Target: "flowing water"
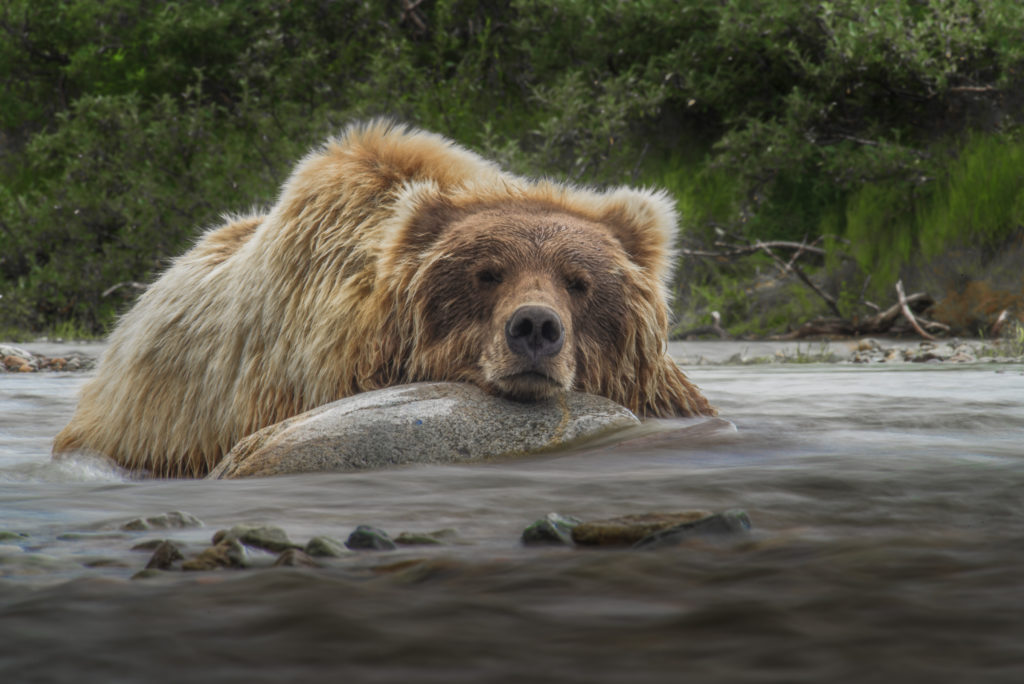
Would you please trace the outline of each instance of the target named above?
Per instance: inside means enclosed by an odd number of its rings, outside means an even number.
[[[0,541],[0,682],[319,682],[1024,682],[1024,365],[974,365],[966,367],[805,365],[688,368],[688,372],[738,430],[692,442],[625,448],[607,446],[495,464],[404,468],[385,472],[307,475],[245,481],[133,481],[93,461],[50,462],[49,441],[70,415],[86,374],[0,375],[0,533],[18,533]],[[392,533],[456,528],[464,544],[352,554],[315,569],[283,568],[187,573],[132,580],[150,555],[130,548],[146,539],[171,538],[197,553],[217,529],[244,522],[278,524],[298,543],[320,534],[344,539],[357,524],[371,523]],[[748,538],[651,551],[522,547],[517,540],[524,526],[552,510],[586,519],[652,511],[746,509],[755,528]],[[124,533],[124,521],[174,510],[185,510],[206,522],[203,528]]]

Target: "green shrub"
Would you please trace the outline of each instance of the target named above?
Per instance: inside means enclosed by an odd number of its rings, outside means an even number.
[[[0,326],[46,330],[64,322],[99,333],[131,302],[132,287],[102,294],[118,282],[144,282],[222,213],[269,204],[296,158],[353,118],[386,115],[442,132],[522,173],[553,175],[585,183],[643,183],[665,185],[679,198],[687,239],[708,244],[723,235],[800,240],[826,232],[846,235],[862,266],[880,282],[893,277],[918,248],[932,254],[954,239],[996,241],[1021,216],[1019,144],[1007,144],[1022,121],[1019,92],[1024,92],[1024,7],[1016,0],[944,0],[796,3],[779,0],[596,0],[428,0],[411,9],[400,3],[357,0],[192,0],[142,4],[128,0],[7,0],[0,16]],[[755,276],[759,265],[743,269],[683,268],[679,289],[725,287],[724,279]]]

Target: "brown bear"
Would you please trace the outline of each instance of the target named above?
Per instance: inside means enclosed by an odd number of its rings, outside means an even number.
[[[414,381],[465,381],[510,398],[530,401],[573,389],[603,395],[644,416],[713,415],[714,409],[667,355],[667,292],[676,222],[673,204],[664,193],[626,188],[597,191],[514,176],[440,136],[381,120],[354,126],[305,157],[284,186],[277,202],[265,215],[230,217],[226,225],[209,231],[150,286],[113,332],[94,379],[85,386],[75,415],[55,439],[54,453],[82,450],[108,455],[125,468],[160,476],[199,476],[208,472],[243,436],[317,406],[364,391]]]

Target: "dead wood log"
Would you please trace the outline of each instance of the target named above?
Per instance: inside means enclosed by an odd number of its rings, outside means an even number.
[[[926,339],[935,341],[936,337],[926,332],[921,326],[910,309],[903,287],[902,280],[898,280],[895,286],[897,293],[901,310],[904,316],[918,334]]]
[[[898,302],[887,309],[867,318],[856,320],[839,317],[824,317],[815,319],[804,324],[794,330],[778,337],[780,339],[800,339],[808,337],[827,336],[838,337],[886,334],[892,330],[896,324],[905,317],[902,303]],[[903,297],[908,308],[926,309],[934,303],[934,299],[926,293],[920,292]],[[933,326],[937,329],[948,330],[948,327],[936,322],[927,321],[918,315],[914,317],[926,328]]]

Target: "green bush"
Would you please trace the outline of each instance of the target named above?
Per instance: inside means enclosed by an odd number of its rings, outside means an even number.
[[[584,183],[643,183],[667,186],[679,199],[687,240],[710,245],[721,235],[798,240],[824,233],[841,234],[878,287],[894,277],[917,249],[933,253],[952,241],[996,240],[1020,217],[1019,146],[1012,135],[1021,122],[1024,63],[1024,9],[1017,0],[830,1],[809,5],[778,0],[554,0],[427,0],[411,10],[398,1],[334,0],[188,0],[172,3],[139,3],[126,0],[9,0],[0,7],[0,327],[42,330],[65,324],[102,334],[136,294],[131,286],[103,294],[118,283],[145,282],[222,213],[269,204],[297,157],[352,119],[386,115],[442,132],[522,173],[553,175]],[[679,283],[681,310],[691,286],[699,302],[715,287],[738,292],[763,266],[753,263],[733,269],[685,264]],[[785,315],[808,315],[802,303]]]

